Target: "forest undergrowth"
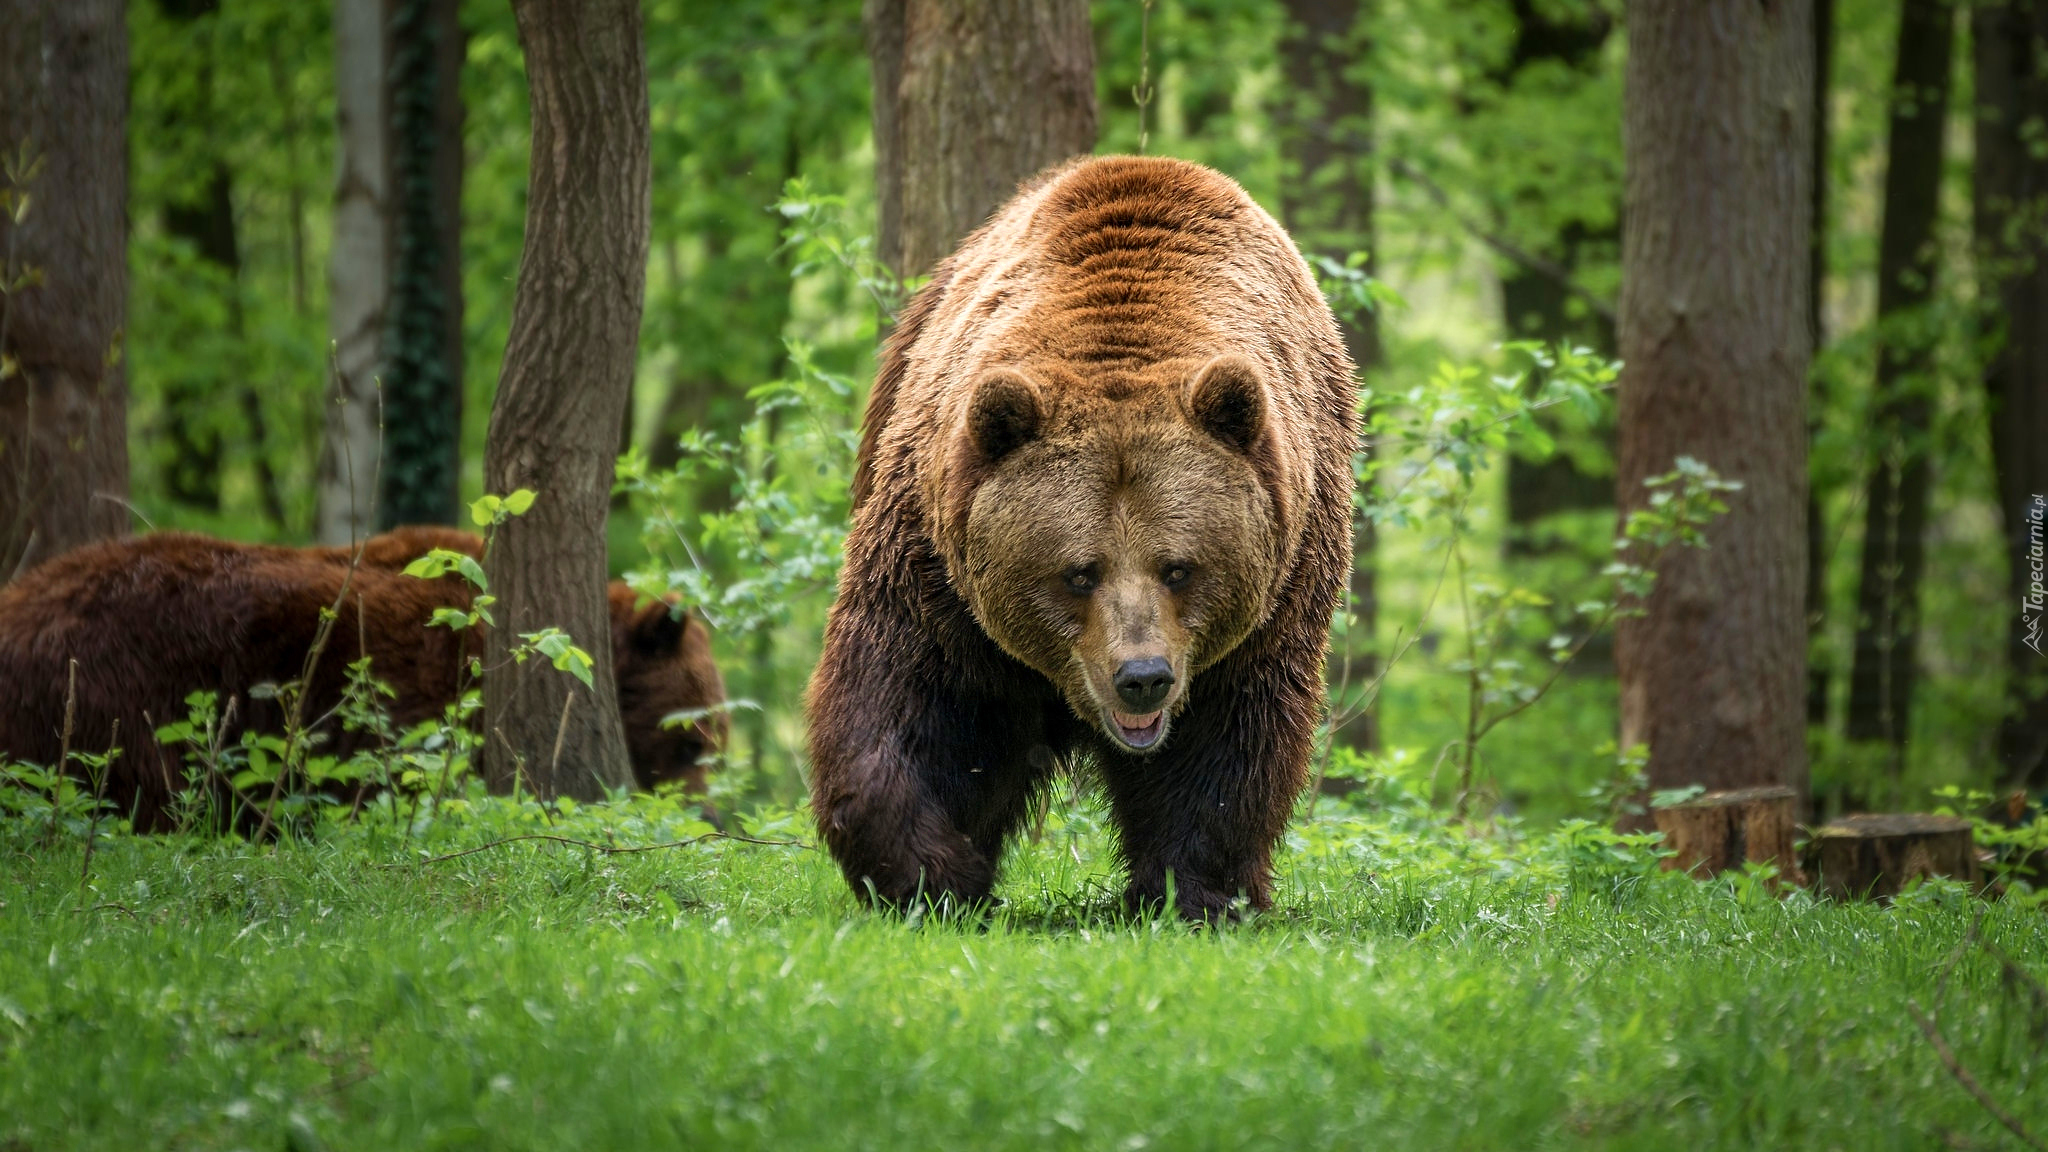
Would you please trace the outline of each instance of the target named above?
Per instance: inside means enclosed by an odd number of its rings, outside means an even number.
[[[2048,920],[2021,900],[1983,901],[1950,881],[1920,883],[1888,906],[1820,902],[1755,870],[1700,882],[1662,868],[1655,841],[1576,821],[1534,832],[1511,821],[1455,828],[1419,799],[1386,784],[1302,815],[1282,852],[1274,910],[1218,930],[1123,916],[1104,817],[1087,790],[1064,785],[1011,854],[985,919],[912,920],[860,910],[799,810],[764,810],[718,834],[690,807],[652,796],[581,807],[486,797],[474,786],[417,816],[388,803],[271,845],[190,835],[96,841],[11,820],[0,836],[0,1148],[745,1147],[1211,1148],[1390,1147],[2022,1147],[1950,1066],[2030,1135],[2048,1130],[2048,1003],[2040,984]]]

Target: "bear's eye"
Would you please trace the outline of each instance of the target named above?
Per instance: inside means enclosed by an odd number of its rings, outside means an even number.
[[[1063,580],[1069,591],[1081,595],[1091,594],[1099,582],[1096,575],[1089,569],[1079,568],[1069,571]]]
[[[1191,568],[1188,564],[1168,564],[1162,571],[1161,576],[1162,582],[1169,588],[1177,588],[1185,584],[1191,576]]]

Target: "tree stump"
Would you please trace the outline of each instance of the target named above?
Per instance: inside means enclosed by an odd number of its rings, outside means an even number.
[[[1914,877],[1943,876],[1981,883],[1970,821],[1965,818],[1917,814],[1862,814],[1847,816],[1816,831],[1808,850],[1822,892],[1835,899],[1895,897]]]
[[[1653,809],[1652,814],[1656,828],[1664,833],[1666,846],[1677,853],[1666,860],[1664,866],[1706,876],[1737,868],[1749,861],[1774,863],[1782,877],[1797,883],[1800,877],[1794,850],[1797,795],[1790,787],[1772,786],[1709,793],[1679,804]]]

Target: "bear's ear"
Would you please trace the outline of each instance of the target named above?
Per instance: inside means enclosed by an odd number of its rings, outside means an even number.
[[[1266,420],[1266,393],[1260,370],[1249,360],[1234,353],[1216,356],[1195,375],[1185,389],[1184,400],[1188,414],[1197,427],[1239,453],[1250,454],[1261,438]]]
[[[967,431],[987,463],[992,464],[1039,436],[1045,416],[1044,400],[1038,386],[1031,378],[1014,369],[998,368],[985,375],[976,386],[967,417]]]
[[[688,625],[688,615],[668,600],[658,600],[637,611],[632,621],[631,638],[634,650],[641,655],[651,657],[663,657],[672,655],[679,651]]]

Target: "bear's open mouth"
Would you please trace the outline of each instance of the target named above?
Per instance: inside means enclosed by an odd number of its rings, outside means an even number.
[[[1162,732],[1164,711],[1160,710],[1140,716],[1133,716],[1112,710],[1111,715],[1117,734],[1125,744],[1135,749],[1148,748],[1158,740]]]

